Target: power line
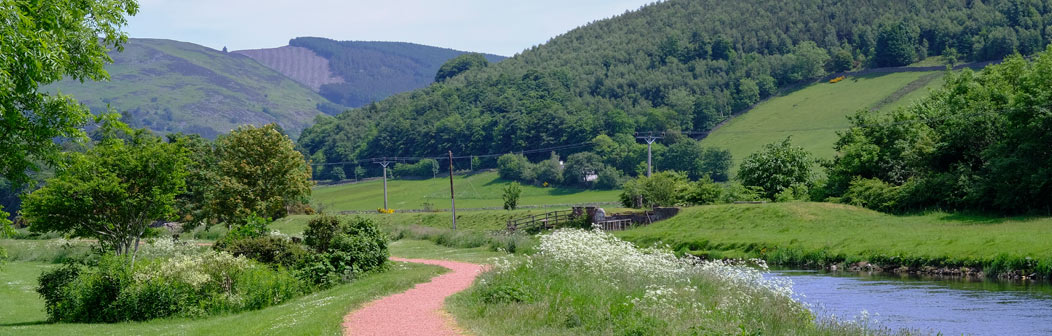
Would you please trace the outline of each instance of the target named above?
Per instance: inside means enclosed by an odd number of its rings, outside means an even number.
[[[391,157],[369,158],[348,161],[325,163],[311,163],[310,166],[322,166],[337,165],[358,164],[364,162],[372,163],[378,160],[393,162],[417,161],[425,159],[433,159],[438,161],[451,159],[447,156],[437,155],[435,156],[411,157]],[[452,159],[461,159],[477,157],[481,158],[498,157],[509,153],[530,154],[534,153],[577,148],[592,146],[595,143],[589,142],[578,143],[535,149],[486,154],[474,155],[453,156]]]

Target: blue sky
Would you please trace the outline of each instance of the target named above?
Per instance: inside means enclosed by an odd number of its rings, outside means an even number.
[[[634,10],[652,1],[628,0],[534,0],[504,1],[466,0],[436,1],[411,0],[347,1],[325,0],[272,1],[261,0],[140,0],[140,13],[130,19],[126,30],[131,37],[172,39],[195,43],[218,49],[225,46],[232,50],[263,48],[283,46],[293,37],[314,36],[345,40],[401,41],[510,56],[531,46],[544,43],[550,38],[592,21]]]

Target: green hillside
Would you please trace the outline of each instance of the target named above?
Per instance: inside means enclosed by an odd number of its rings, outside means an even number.
[[[365,211],[383,208],[383,188],[381,180],[372,180],[362,183],[331,186],[320,186],[313,189],[312,204],[321,205],[327,211],[361,210]],[[393,209],[425,209],[425,203],[429,203],[432,209],[450,209],[449,182],[448,178],[439,178],[426,180],[388,180],[388,195],[389,207]],[[466,176],[454,176],[454,187],[456,191],[458,208],[467,208],[502,207],[503,203],[502,197],[503,189],[508,181],[500,180],[495,172],[485,172]],[[614,202],[618,200],[619,191],[601,191],[565,188],[544,188],[532,186],[523,186],[519,205],[541,205],[591,203],[598,202]]]
[[[276,122],[292,135],[298,134],[320,113],[316,106],[326,100],[308,88],[244,56],[217,51],[195,44],[168,40],[150,39],[130,39],[123,52],[110,52],[114,62],[105,66],[112,79],[107,82],[85,82],[65,81],[49,86],[49,90],[70,94],[96,112],[106,111],[107,105],[125,114],[125,120],[134,126],[145,127],[163,133],[174,132],[195,133],[210,138],[244,124],[262,124]]]
[[[728,121],[701,141],[702,145],[725,148],[731,151],[734,162],[733,173],[740,162],[748,155],[758,150],[764,145],[792,136],[794,144],[801,146],[818,157],[832,160],[834,152],[833,146],[838,138],[837,133],[850,127],[847,117],[862,109],[890,110],[908,104],[926,96],[929,90],[942,84],[943,72],[904,72],[897,73],[849,77],[837,83],[821,82],[763,102],[747,112]]]
[[[290,40],[289,46],[307,48],[327,60],[331,72],[343,81],[323,84],[319,90],[320,94],[335,103],[353,107],[358,107],[387,97],[399,93],[425,87],[433,82],[436,73],[443,63],[466,52],[451,49],[401,42],[359,41],[339,41],[315,37],[301,37]],[[502,61],[505,57],[485,53],[485,58],[492,63]]]
[[[457,153],[494,153],[589,142],[602,133],[614,139],[631,137],[633,132],[666,131],[705,133],[719,123],[784,90],[839,72],[901,66],[927,60],[936,65],[944,54],[961,62],[997,60],[1015,52],[1030,56],[1052,41],[1052,35],[1046,34],[1047,22],[1052,22],[1052,7],[1042,3],[1007,0],[973,1],[888,1],[876,6],[869,0],[763,1],[671,0],[652,3],[615,17],[591,22],[493,65],[469,71],[426,88],[393,96],[331,118],[323,118],[299,139],[300,147],[316,162],[338,162],[385,156],[429,156],[451,150]],[[899,89],[888,83],[861,91],[876,102]],[[844,121],[838,116],[834,120],[814,119],[823,128]],[[559,151],[564,158],[575,150]],[[859,102],[849,110],[867,107]]]

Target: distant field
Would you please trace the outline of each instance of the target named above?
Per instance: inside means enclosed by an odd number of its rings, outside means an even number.
[[[383,207],[383,184],[380,180],[334,186],[321,186],[314,189],[312,204],[321,205],[326,211],[373,210]],[[388,180],[389,207],[393,209],[424,209],[427,202],[432,209],[447,209],[451,208],[448,178],[424,180]],[[503,189],[510,181],[500,180],[496,172],[485,172],[468,176],[454,176],[457,208],[470,208],[503,207]],[[601,191],[567,188],[544,188],[524,185],[518,205],[543,205],[576,203],[616,202],[620,191],[612,190]]]
[[[701,255],[721,257],[754,257],[780,249],[796,249],[806,253],[817,252],[864,260],[872,256],[892,256],[957,261],[989,261],[1003,255],[1019,261],[1028,258],[1052,262],[1052,230],[1052,218],[998,218],[936,212],[922,215],[894,216],[848,205],[800,202],[751,205],[715,205],[686,208],[674,218],[648,226],[618,233],[620,237],[644,245],[660,242],[671,245],[675,249]]]
[[[904,72],[898,73],[850,77],[838,83],[818,83],[780,97],[772,98],[740,116],[734,118],[702,140],[702,145],[725,148],[731,151],[734,162],[732,174],[743,159],[766,144],[792,136],[794,144],[803,147],[820,158],[831,159],[834,154],[833,146],[838,137],[835,132],[849,126],[847,117],[862,109],[878,107],[884,111],[904,105],[924,96],[928,89],[941,84],[941,72]],[[910,83],[914,83],[909,90],[904,90]]]

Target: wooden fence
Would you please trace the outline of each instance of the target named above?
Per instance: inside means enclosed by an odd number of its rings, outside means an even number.
[[[620,219],[618,220],[610,220],[594,223],[604,231],[620,231],[628,229],[634,226],[632,219]]]
[[[510,232],[522,231],[531,232],[536,232],[544,230],[552,229],[560,225],[569,223],[573,219],[571,210],[560,210],[536,215],[532,215],[515,219],[511,219],[507,221],[507,230]]]

